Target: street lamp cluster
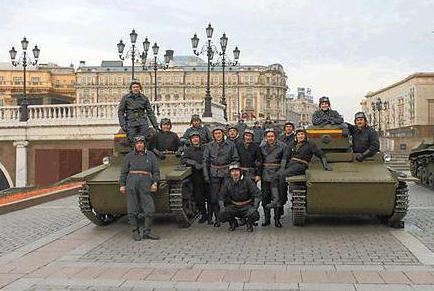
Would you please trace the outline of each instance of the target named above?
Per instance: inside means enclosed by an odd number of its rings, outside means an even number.
[[[18,67],[16,66],[22,65],[23,69],[23,98],[20,105],[20,111],[19,120],[25,122],[29,119],[28,114],[28,102],[26,94],[26,70],[27,66],[35,66],[37,63],[39,58],[40,50],[36,44],[32,50],[33,56],[33,60],[27,55],[27,51],[29,43],[25,36],[21,42],[22,50],[22,55],[17,59],[17,52],[14,46],[9,52],[11,60],[13,66]]]
[[[374,113],[374,118],[376,110],[378,113],[378,129],[380,137],[382,135],[381,122],[381,112],[389,109],[389,102],[387,101],[382,102],[381,98],[377,98],[377,99],[374,103],[374,100],[371,104],[372,109]]]
[[[119,57],[122,61],[128,58],[131,58],[132,64],[132,80],[134,80],[136,58],[136,54],[138,54],[140,58],[140,62],[144,70],[153,69],[155,82],[154,89],[154,101],[157,101],[158,92],[157,85],[157,73],[158,69],[167,69],[169,65],[170,61],[172,61],[174,52],[173,50],[166,50],[164,57],[164,63],[158,61],[159,45],[155,42],[151,49],[153,53],[154,59],[152,64],[148,66],[146,65],[147,61],[148,53],[150,47],[150,43],[147,37],[145,39],[142,44],[143,44],[143,51],[140,53],[136,46],[137,39],[138,35],[133,28],[130,36],[131,48],[125,52],[125,44],[122,39],[117,45]]]
[[[233,62],[226,60],[226,51],[228,42],[228,38],[224,32],[220,39],[220,43],[221,51],[213,44],[212,39],[214,29],[210,23],[206,29],[207,43],[198,51],[199,39],[196,33],[194,35],[191,39],[192,49],[193,47],[193,53],[198,56],[202,54],[206,53],[207,57],[207,80],[205,102],[205,108],[204,112],[203,117],[212,117],[211,107],[211,103],[212,99],[210,91],[210,70],[211,66],[215,67],[216,66],[221,65],[223,78],[222,83],[222,96],[221,103],[224,107],[224,117],[227,121],[227,104],[225,94],[225,66],[233,66],[237,65],[239,59],[240,51],[237,46],[233,52],[234,58]],[[218,62],[212,63],[215,54],[221,56],[221,63],[217,61]],[[237,110],[239,111],[239,105]]]

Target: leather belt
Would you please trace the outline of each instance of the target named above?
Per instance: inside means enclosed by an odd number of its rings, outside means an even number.
[[[229,164],[225,165],[217,165],[211,164],[211,168],[220,169],[228,168],[229,166]]]
[[[254,171],[254,168],[240,167],[241,170],[246,171],[250,171],[248,172],[253,171]]]
[[[306,164],[304,165],[309,165],[309,162],[306,161],[301,159],[295,158],[291,158],[291,160],[301,163]]]
[[[282,165],[276,163],[263,163],[264,168],[278,168]]]
[[[150,173],[146,171],[132,170],[134,171],[129,171],[130,174],[137,174],[147,176],[151,176],[151,173]]]
[[[233,200],[231,201],[233,205],[240,207],[245,206],[249,204],[251,204],[252,200],[253,199],[248,199],[250,200],[243,201],[239,202],[241,201],[233,201]]]

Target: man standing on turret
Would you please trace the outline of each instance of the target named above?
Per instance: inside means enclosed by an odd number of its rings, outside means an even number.
[[[158,125],[155,114],[147,97],[141,93],[142,87],[139,81],[133,80],[130,84],[130,92],[122,97],[119,105],[118,112],[119,123],[122,130],[126,132],[129,142],[133,145],[135,136],[147,136],[148,128],[148,117],[156,131],[158,131]]]

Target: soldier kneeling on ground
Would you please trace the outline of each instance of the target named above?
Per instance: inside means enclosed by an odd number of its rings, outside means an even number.
[[[231,231],[236,230],[236,218],[245,219],[247,220],[247,231],[252,232],[254,223],[260,219],[258,209],[261,198],[261,192],[253,181],[248,177],[243,176],[239,164],[233,164],[229,166],[230,176],[226,178],[219,194],[220,216],[220,222],[229,222]]]
[[[133,240],[139,241],[145,239],[159,240],[158,236],[151,233],[152,217],[155,211],[154,200],[153,202],[152,193],[157,191],[160,178],[160,172],[156,157],[152,152],[146,150],[145,139],[142,135],[135,137],[135,150],[128,153],[125,157],[120,175],[120,192],[127,195],[127,207],[129,223],[133,226]]]

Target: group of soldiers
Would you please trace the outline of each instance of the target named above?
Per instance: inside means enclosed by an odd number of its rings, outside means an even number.
[[[132,81],[129,93],[122,98],[118,112],[120,125],[135,148],[126,155],[120,175],[120,193],[126,193],[129,221],[133,226],[133,240],[150,239],[160,239],[157,235],[151,233],[151,224],[154,211],[154,204],[151,193],[157,191],[160,175],[157,159],[164,159],[164,152],[181,153],[181,164],[191,167],[194,199],[201,215],[198,222],[220,227],[222,223],[228,222],[231,230],[245,224],[248,232],[252,232],[260,217],[258,209],[262,205],[264,214],[263,227],[271,225],[271,214],[273,210],[275,227],[282,227],[281,219],[287,199],[287,190],[286,177],[304,174],[313,156],[318,156],[325,170],[332,172],[332,168],[327,162],[324,152],[308,139],[305,128],[296,128],[292,122],[287,121],[279,135],[270,120],[266,120],[262,127],[257,123],[250,129],[241,121],[237,125],[215,126],[211,131],[203,125],[199,115],[192,115],[190,126],[180,139],[171,129],[172,125],[170,119],[162,118],[158,127],[155,115],[148,99],[141,92],[141,83]],[[354,125],[345,122],[338,112],[331,109],[329,97],[322,97],[319,101],[319,108],[313,116],[312,123],[317,126],[329,124],[341,126],[344,132],[352,136],[354,153],[358,162],[362,162],[379,151],[379,143],[378,136],[374,129],[368,125],[365,114],[361,111],[355,114]],[[148,131],[148,118],[157,133],[151,138],[146,138]]]

